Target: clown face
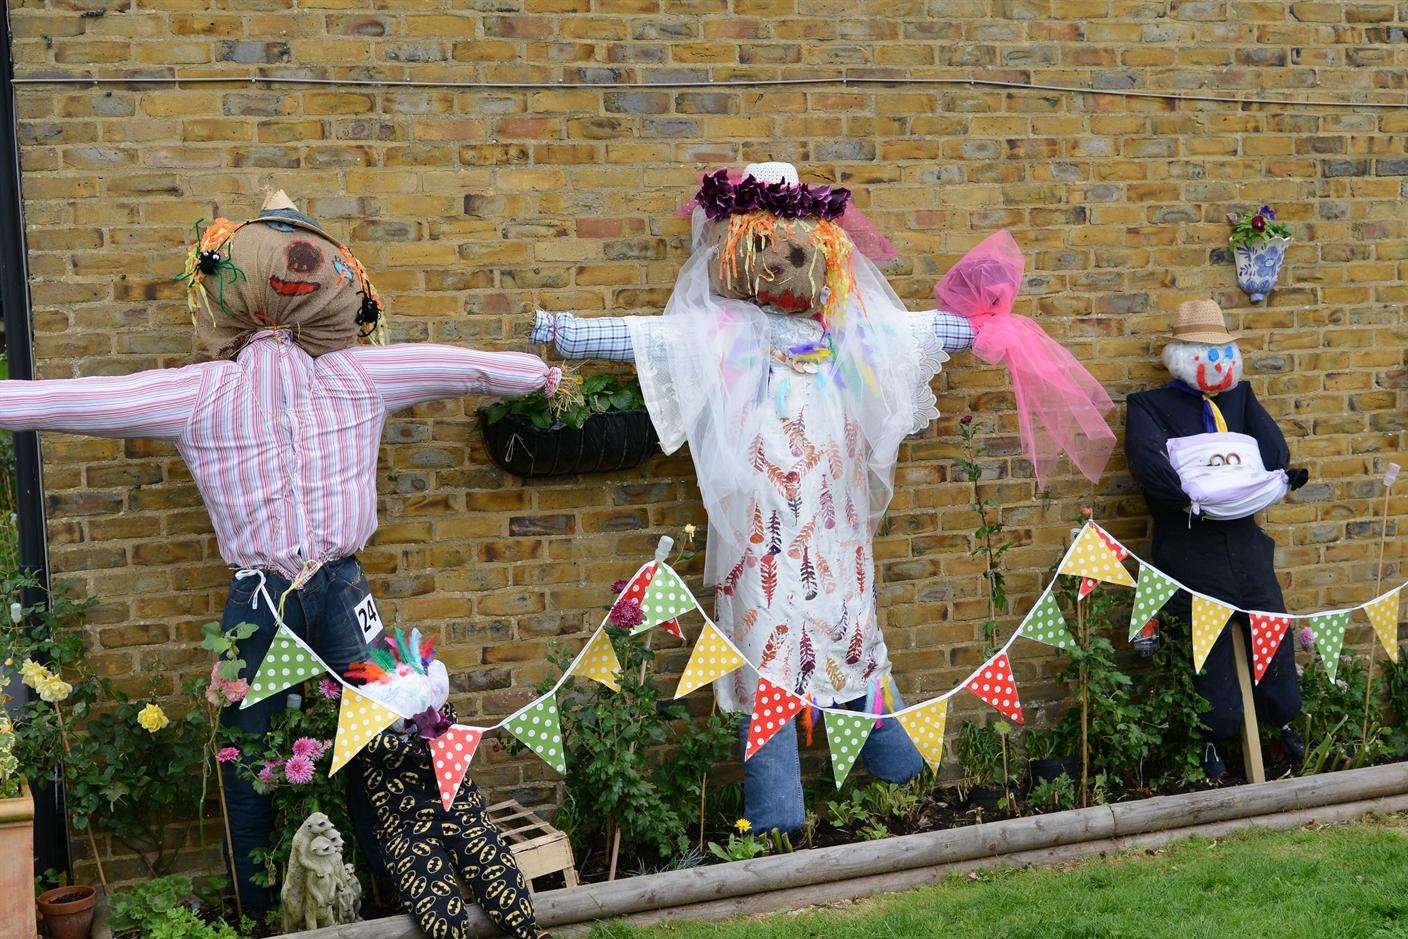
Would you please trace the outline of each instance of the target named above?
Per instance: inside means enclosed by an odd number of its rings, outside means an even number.
[[[1174,378],[1207,394],[1214,394],[1229,390],[1239,384],[1243,374],[1243,357],[1236,342],[1215,344],[1175,341],[1164,346],[1162,357],[1164,364]]]

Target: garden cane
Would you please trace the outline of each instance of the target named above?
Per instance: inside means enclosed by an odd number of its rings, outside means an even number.
[[[1397,463],[1389,463],[1383,478],[1384,491],[1381,512],[1381,530],[1378,551],[1377,574],[1375,596],[1379,596],[1382,589],[1388,508],[1391,488],[1398,478],[1400,468]],[[1367,739],[1373,679],[1373,669],[1377,643],[1371,642],[1366,672],[1366,682],[1361,740],[1361,755],[1367,746]]]

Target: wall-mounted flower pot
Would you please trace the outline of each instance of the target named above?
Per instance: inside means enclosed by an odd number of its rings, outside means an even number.
[[[1261,302],[1275,287],[1284,259],[1286,250],[1292,239],[1284,237],[1276,237],[1257,244],[1234,247],[1234,255],[1239,286],[1254,303]]]
[[[488,453],[494,463],[510,473],[523,477],[541,477],[624,470],[636,466],[658,450],[658,437],[646,409],[606,412],[590,416],[580,429],[564,425],[543,429],[519,415],[507,414],[490,424],[487,409],[480,408],[479,416]]]
[[[94,918],[97,896],[96,889],[88,884],[50,889],[39,895],[36,902],[49,934],[55,939],[88,939]]]
[[[22,782],[20,796],[0,800],[0,935],[24,936],[28,939],[36,934],[35,906],[33,898],[34,883],[33,856],[34,841],[33,836],[34,804],[28,785]]]

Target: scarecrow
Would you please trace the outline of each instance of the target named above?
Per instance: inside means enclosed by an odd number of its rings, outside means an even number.
[[[1173,380],[1163,387],[1129,395],[1126,437],[1126,457],[1153,516],[1152,563],[1189,588],[1237,607],[1230,628],[1222,630],[1194,684],[1211,709],[1203,715],[1206,739],[1202,766],[1210,779],[1221,780],[1228,774],[1217,744],[1237,734],[1242,725],[1242,701],[1237,680],[1231,627],[1244,630],[1249,658],[1253,653],[1248,612],[1285,613],[1285,606],[1274,568],[1274,541],[1255,523],[1254,514],[1276,503],[1308,480],[1307,470],[1289,468],[1289,450],[1283,434],[1243,378],[1243,357],[1235,336],[1227,330],[1221,309],[1212,299],[1182,303],[1161,357]],[[1288,725],[1301,710],[1292,643],[1282,641],[1252,694],[1258,720],[1280,728],[1272,758],[1300,762],[1306,746]],[[1165,608],[1188,622],[1191,598],[1180,590]]]
[[[897,253],[852,204],[848,190],[802,185],[790,163],[765,163],[706,175],[696,197],[680,211],[691,218],[693,253],[681,270],[663,316],[591,318],[538,312],[532,338],[555,343],[561,355],[633,361],[662,447],[668,453],[688,441],[709,522],[704,583],[715,586],[716,620],[769,679],[817,705],[872,711],[903,707],[890,679],[890,657],[877,623],[873,533],[891,498],[899,443],[939,416],[930,382],[951,352],[972,346],[986,361],[1007,363],[1016,384],[1024,441],[1041,477],[1063,449],[1097,478],[1115,440],[1101,414],[1112,406],[1097,384],[1033,323],[1009,314],[1022,274],[1021,254],[1005,231],[987,240],[950,271],[937,293],[946,310],[907,311],[876,267]],[[803,825],[804,811],[795,725],[791,723],[745,762],[745,814],[755,830],[791,832]],[[887,720],[870,734],[860,754],[871,774],[900,783],[920,772],[922,759],[897,721]],[[721,708],[748,715],[759,675],[748,667],[713,685]],[[743,720],[739,736],[746,743],[749,721]]]
[[[259,629],[238,647],[251,675],[269,649],[280,612],[257,600],[261,585],[278,597],[283,620],[331,667],[340,671],[362,656],[381,625],[366,577],[355,556],[376,529],[376,469],[381,432],[387,416],[424,401],[473,394],[516,396],[557,389],[561,373],[530,354],[485,352],[437,344],[386,344],[381,298],[355,256],[280,192],[270,198],[255,219],[241,224],[217,218],[190,248],[183,275],[200,347],[213,361],[122,376],[0,383],[0,427],[10,430],[51,430],[111,437],[152,437],[172,441],[187,464],[210,514],[222,558],[237,571],[224,610],[223,627],[252,622]],[[252,851],[266,844],[274,821],[273,803],[228,763],[223,765],[238,894],[256,919],[276,900],[269,890],[252,884]],[[260,736],[291,693],[287,690],[246,708],[226,707],[223,724]],[[353,789],[353,810],[365,841],[367,816]]]

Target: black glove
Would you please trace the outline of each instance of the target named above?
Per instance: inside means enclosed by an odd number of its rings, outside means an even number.
[[[1308,482],[1309,474],[1307,469],[1303,468],[1288,468],[1287,473],[1290,490],[1294,491],[1302,487]]]

